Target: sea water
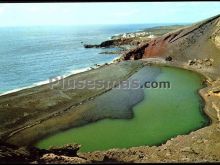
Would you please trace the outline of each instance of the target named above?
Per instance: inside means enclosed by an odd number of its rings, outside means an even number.
[[[26,88],[28,86],[33,86],[49,82],[49,78],[53,78],[59,76],[68,75],[84,71],[97,64],[102,64],[109,62],[118,57],[118,55],[114,55],[100,54],[101,52],[109,50],[107,49],[95,49],[97,48],[85,49],[82,44],[99,44],[108,39],[115,34],[130,32],[132,32],[143,29],[147,27],[152,27],[158,25],[146,25],[142,24],[140,25],[106,25],[74,26],[52,26],[46,27],[42,26],[26,27],[1,27],[0,30],[0,94],[10,91],[15,91],[18,89]]]

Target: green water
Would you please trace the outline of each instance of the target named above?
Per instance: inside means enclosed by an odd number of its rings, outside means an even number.
[[[48,137],[38,142],[36,146],[40,148],[47,148],[51,146],[56,146],[73,143],[83,144],[80,151],[85,152],[97,150],[104,150],[112,148],[126,148],[134,146],[148,145],[151,146],[160,144],[171,138],[181,134],[186,134],[193,130],[200,128],[208,124],[209,121],[202,111],[202,101],[198,94],[198,89],[202,87],[201,83],[202,79],[198,74],[185,70],[167,67],[161,67],[161,72],[156,79],[158,81],[170,81],[171,87],[170,89],[144,89],[144,100],[133,107],[134,114],[134,118],[130,119],[106,119],[80,127],[71,129]]]

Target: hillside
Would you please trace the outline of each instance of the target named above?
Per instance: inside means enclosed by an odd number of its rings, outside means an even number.
[[[220,69],[220,15],[216,15],[218,16],[213,17],[190,26],[184,27],[174,31],[168,33],[156,38],[149,42],[143,43],[139,46],[125,53],[123,57],[124,60],[135,59],[135,60],[140,59],[160,57],[162,58],[171,57],[174,61],[191,62],[188,60],[195,60],[193,61],[199,60],[198,63],[202,63],[204,59],[204,61],[208,61],[212,64],[209,65],[211,72],[218,72]]]

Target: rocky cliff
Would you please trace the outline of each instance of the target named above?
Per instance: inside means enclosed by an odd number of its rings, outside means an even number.
[[[166,58],[167,56],[172,57],[173,60],[177,60],[186,61],[198,59],[211,59],[213,62],[213,68],[220,70],[220,65],[219,67],[220,59],[220,15],[218,15],[190,26],[184,27],[174,31],[168,33],[154,39],[149,42],[143,43],[139,46],[125,53],[123,57],[124,60],[135,59],[135,60],[153,57],[157,57]]]

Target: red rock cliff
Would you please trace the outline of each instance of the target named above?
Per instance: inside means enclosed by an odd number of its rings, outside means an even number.
[[[216,61],[220,61],[220,22],[220,15],[218,15],[198,23],[173,31],[155,39],[147,43],[145,43],[138,47],[124,54],[123,59],[126,60],[133,59],[135,60],[144,58],[155,57],[162,57],[170,56],[174,59],[187,60],[197,58],[209,58],[210,56]]]

